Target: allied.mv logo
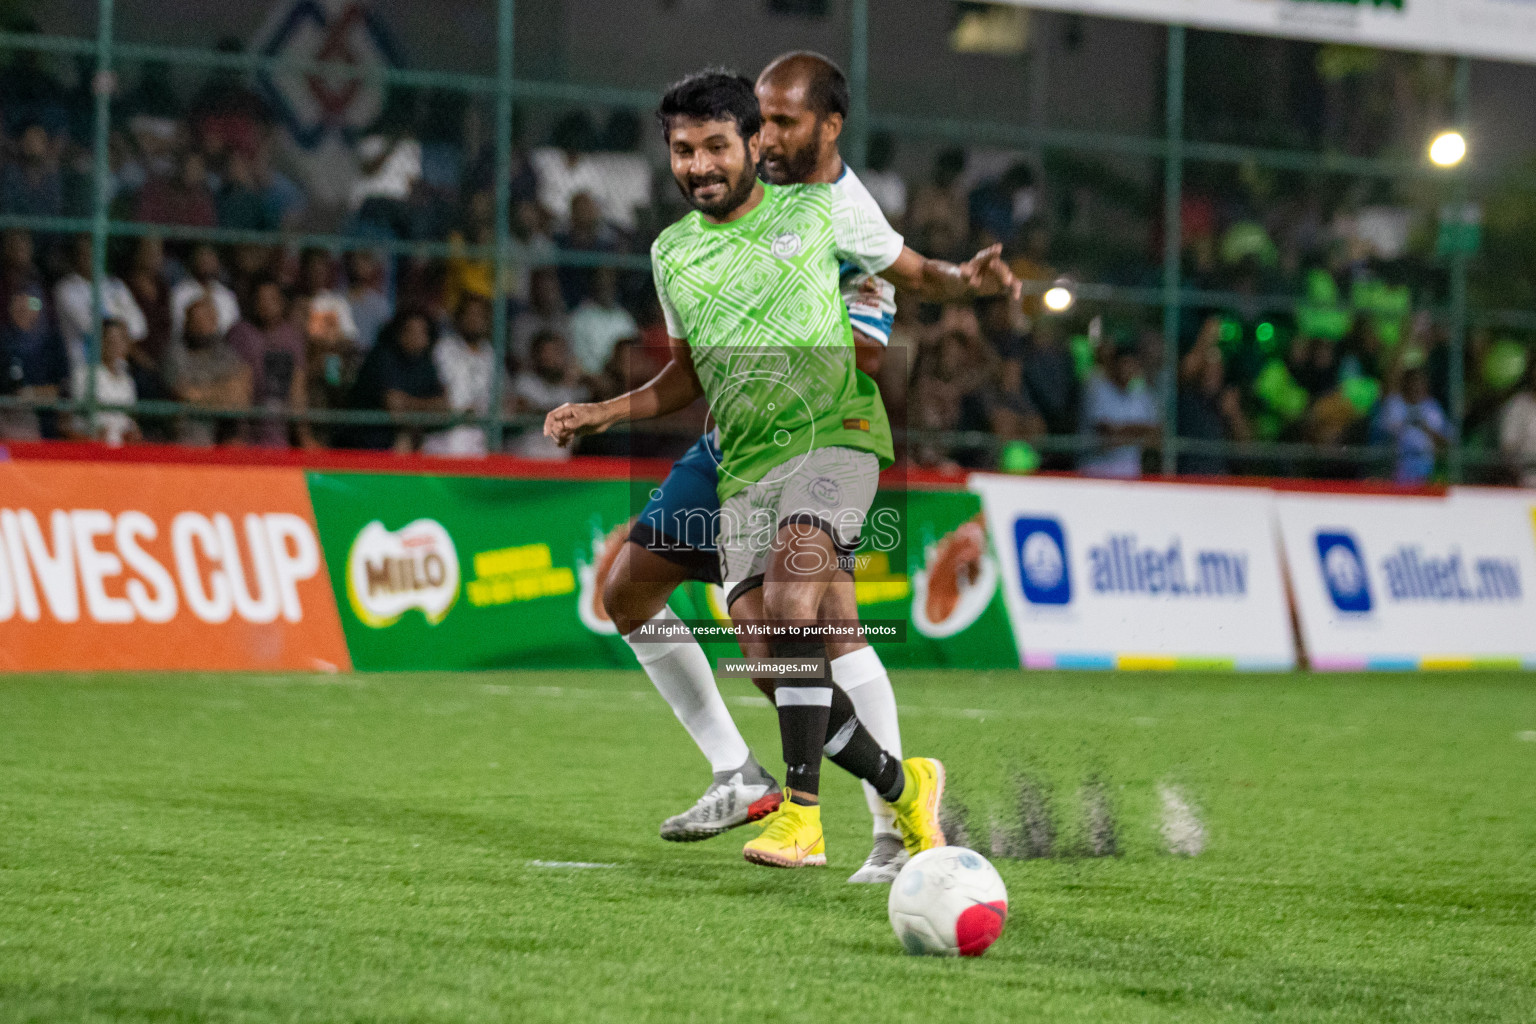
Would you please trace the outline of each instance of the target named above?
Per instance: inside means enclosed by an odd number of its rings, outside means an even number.
[[[1322,575],[1332,602],[1339,611],[1351,613],[1363,613],[1371,611],[1372,599],[1366,567],[1355,538],[1347,532],[1318,532],[1315,538]]]
[[[1066,544],[1061,524],[1055,519],[1021,517],[1015,521],[1014,530],[1022,590],[1026,600],[1033,604],[1064,605],[1071,601],[1071,583]]]

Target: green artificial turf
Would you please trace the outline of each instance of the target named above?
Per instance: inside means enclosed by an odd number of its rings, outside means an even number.
[[[0,679],[0,1020],[11,1021],[1242,1021],[1536,1021],[1536,680],[1511,674],[1350,677],[915,672],[898,677],[907,751],[943,757],[973,845],[989,851],[992,829],[1018,855],[1020,778],[1031,794],[1035,859],[993,858],[1010,888],[1011,918],[1000,942],[980,961],[906,958],[886,924],[886,890],[843,883],[868,850],[868,817],[856,786],[829,764],[823,775],[830,869],[781,872],[746,865],[738,852],[748,830],[692,846],[661,843],[655,827],[702,791],[708,769],[640,673],[566,673],[334,677],[13,677]],[[764,763],[779,764],[774,715],[745,684],[727,684],[732,708]],[[1194,858],[1166,852],[1163,789],[1191,807],[1206,847]],[[612,867],[540,866],[532,862],[588,862]]]

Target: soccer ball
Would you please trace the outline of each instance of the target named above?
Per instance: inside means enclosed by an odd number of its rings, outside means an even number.
[[[889,919],[898,939],[910,955],[979,956],[1001,935],[1007,915],[1007,894],[1005,884],[993,866],[980,853],[961,847],[942,847],[919,853],[904,866],[892,885],[888,903]]]

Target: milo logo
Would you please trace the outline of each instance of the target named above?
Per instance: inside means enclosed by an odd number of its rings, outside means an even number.
[[[359,621],[377,630],[393,625],[408,609],[418,608],[429,624],[441,623],[457,599],[460,580],[459,560],[452,539],[441,524],[432,519],[418,519],[395,531],[388,531],[377,519],[363,528],[354,540],[347,560],[347,587],[350,604]]]

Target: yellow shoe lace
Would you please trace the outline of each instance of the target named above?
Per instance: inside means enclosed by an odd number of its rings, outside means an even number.
[[[766,827],[758,838],[783,845],[793,841],[798,831],[804,822],[804,813],[800,806],[785,800],[776,811],[762,820]]]

